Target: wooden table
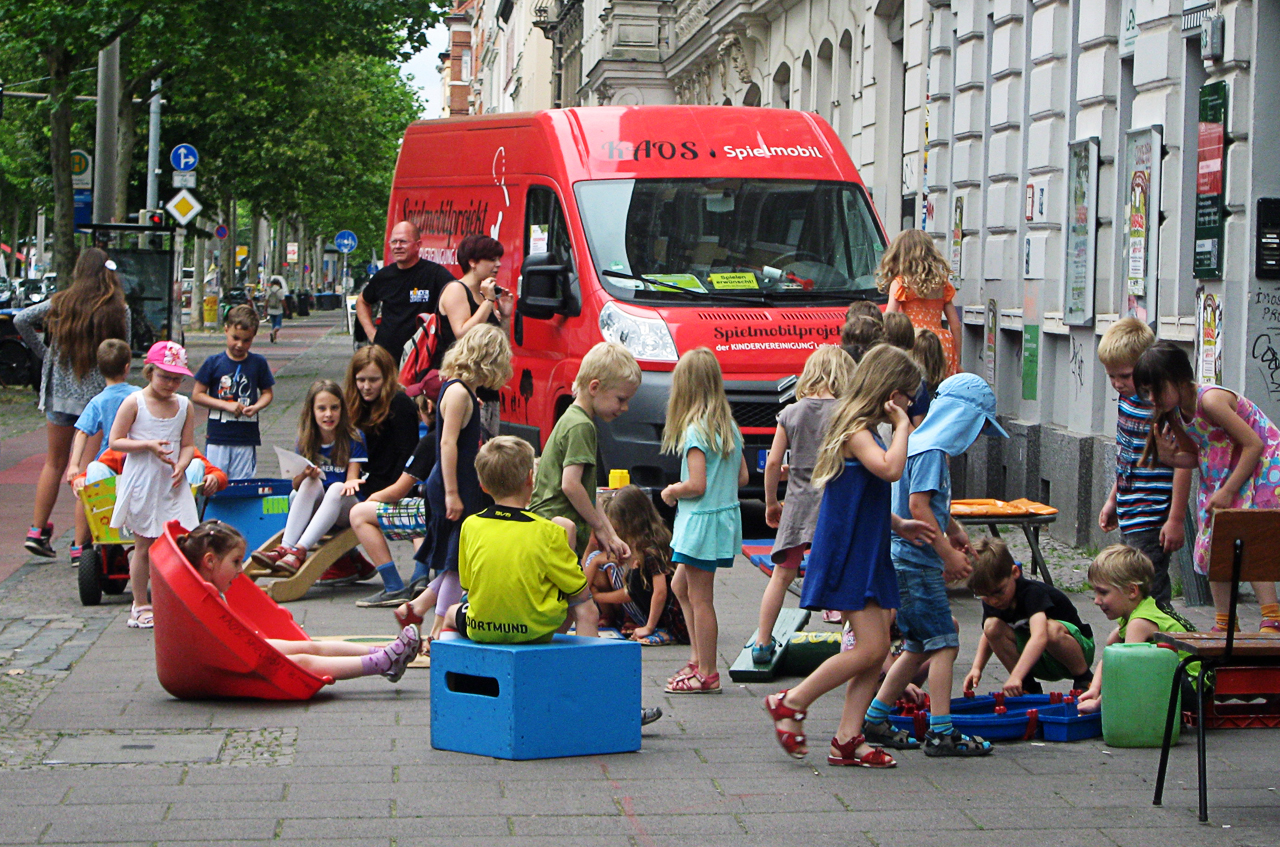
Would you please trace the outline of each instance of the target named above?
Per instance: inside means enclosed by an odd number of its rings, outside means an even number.
[[[1022,529],[1031,550],[1033,574],[1037,572],[1044,583],[1052,587],[1053,581],[1042,555],[1039,543],[1040,529],[1056,521],[1056,514],[1045,515],[1028,513],[1026,514],[977,514],[953,515],[954,520],[964,526],[987,526],[991,535],[1000,538],[998,524],[1018,527]]]

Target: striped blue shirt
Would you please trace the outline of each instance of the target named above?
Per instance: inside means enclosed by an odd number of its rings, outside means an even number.
[[[1139,467],[1154,415],[1154,407],[1137,396],[1127,397],[1121,396],[1119,400],[1117,428],[1117,516],[1121,532],[1127,534],[1161,528],[1167,519],[1172,497],[1173,469],[1158,463],[1151,467]]]

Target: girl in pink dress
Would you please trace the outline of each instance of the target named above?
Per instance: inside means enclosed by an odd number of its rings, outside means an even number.
[[[1197,496],[1198,531],[1193,558],[1196,572],[1207,575],[1213,511],[1228,508],[1280,508],[1280,431],[1256,405],[1243,396],[1217,386],[1197,385],[1188,355],[1171,342],[1161,340],[1147,350],[1134,367],[1134,383],[1140,394],[1156,405],[1156,415],[1143,459],[1147,460],[1154,450],[1161,462],[1174,467],[1199,468],[1201,481]],[[1252,582],[1261,610],[1261,631],[1280,633],[1280,611],[1275,583]],[[1230,584],[1226,582],[1209,582],[1216,613],[1215,631],[1224,631],[1228,620]]]
[[[919,229],[902,231],[892,242],[882,258],[876,273],[878,290],[889,292],[885,313],[903,311],[917,330],[927,329],[935,333],[942,342],[947,364],[946,376],[952,376],[960,370],[959,340],[958,336],[960,324],[959,314],[953,302],[956,292],[950,281],[950,267],[930,236]],[[945,330],[942,325],[943,315],[948,323]]]

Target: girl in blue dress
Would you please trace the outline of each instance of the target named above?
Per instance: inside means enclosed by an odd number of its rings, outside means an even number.
[[[766,697],[764,707],[774,720],[778,741],[788,754],[799,759],[808,753],[802,726],[808,707],[823,694],[845,683],[845,701],[840,724],[831,742],[828,764],[886,768],[897,764],[889,754],[866,743],[861,726],[890,646],[891,610],[899,606],[899,590],[890,556],[891,486],[903,473],[911,424],[906,412],[923,379],[918,368],[906,352],[881,343],[870,350],[860,363],[851,388],[833,412],[813,473],[814,487],[825,486],[800,603],[809,610],[838,609],[856,637],[855,648],[830,657],[797,687]],[[887,448],[876,434],[876,426],[887,421],[893,425],[893,439]]]
[[[671,545],[676,570],[671,585],[684,612],[691,645],[691,660],[667,682],[667,693],[719,693],[721,689],[716,663],[718,624],[713,603],[714,580],[717,569],[730,567],[742,543],[742,525],[737,491],[747,480],[747,466],[742,451],[742,437],[730,410],[719,365],[711,350],[701,346],[682,355],[673,372],[662,445],[663,451],[681,455],[680,482],[669,485],[661,492],[662,500],[677,509]]]

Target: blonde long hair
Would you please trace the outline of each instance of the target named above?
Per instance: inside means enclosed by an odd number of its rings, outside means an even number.
[[[841,347],[834,345],[820,345],[808,358],[795,389],[796,398],[801,399],[814,396],[825,391],[837,399],[847,394],[857,367],[852,359]]]
[[[950,276],[950,266],[930,236],[921,230],[909,229],[902,232],[894,239],[882,257],[875,274],[879,291],[886,292],[894,279],[901,278],[901,285],[922,299],[935,299],[942,295]]]
[[[685,434],[690,427],[697,427],[711,448],[727,458],[739,449],[740,435],[725,393],[722,373],[719,364],[711,350],[705,347],[697,347],[681,356],[673,372],[662,443],[662,452],[679,454],[684,450]]]
[[[882,343],[869,350],[856,370],[850,390],[839,402],[831,415],[827,431],[818,455],[812,479],[816,488],[839,476],[844,466],[843,446],[848,438],[859,431],[870,428],[886,418],[884,405],[896,390],[911,398],[919,388],[922,378],[919,368],[905,351]]]
[[[491,324],[479,324],[468,331],[449,348],[440,367],[440,374],[445,379],[459,379],[471,387],[483,387],[498,390],[512,377],[512,352],[509,342],[501,329]]]

